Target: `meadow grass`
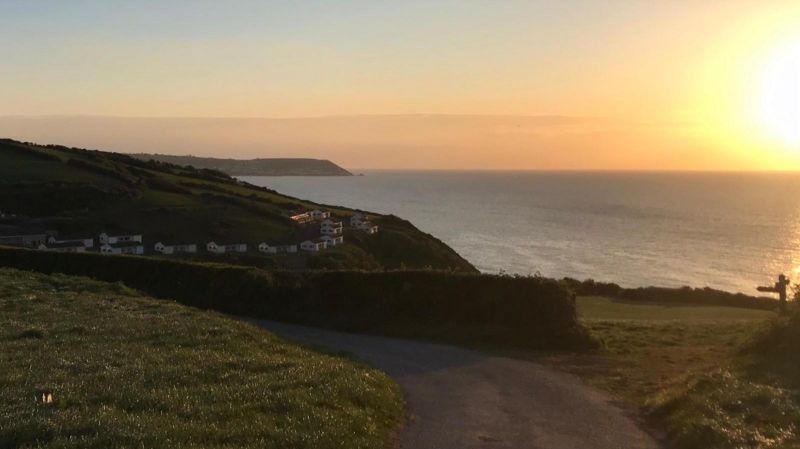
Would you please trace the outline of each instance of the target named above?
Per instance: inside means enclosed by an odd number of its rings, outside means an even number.
[[[598,297],[579,297],[576,302],[579,318],[592,334],[602,342],[607,352],[614,354],[641,354],[656,349],[673,348],[689,350],[706,349],[723,355],[736,348],[746,340],[753,330],[758,329],[762,324],[775,316],[773,312],[760,310],[729,307],[634,302]]]
[[[399,388],[385,374],[347,359],[300,348],[252,325],[171,302],[147,298],[120,284],[101,283],[89,279],[0,269],[0,448],[137,448],[385,448],[404,412]]]
[[[603,345],[603,350],[595,354],[567,354],[545,357],[546,361],[579,374],[591,383],[609,391],[625,403],[644,411],[643,424],[675,447],[683,449],[800,448],[800,357],[788,350],[771,357],[769,349],[778,343],[756,344],[775,332],[774,328],[782,323],[773,312],[742,308],[634,302],[598,297],[579,297],[577,301],[577,309],[582,322]],[[800,341],[799,332],[791,340]]]
[[[651,401],[650,406],[655,416],[663,422],[673,441],[682,447],[692,448],[707,447],[734,448],[800,448],[800,352],[796,349],[800,338],[800,312],[790,317],[783,317],[771,321],[768,327],[755,334],[730,361],[665,390]]]

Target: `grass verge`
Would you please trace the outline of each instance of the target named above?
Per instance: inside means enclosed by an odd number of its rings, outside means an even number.
[[[796,344],[800,339],[800,318],[778,320],[773,312],[742,308],[647,302],[641,300],[629,301],[599,297],[579,297],[577,303],[579,317],[592,335],[603,342],[604,349],[596,354],[563,354],[544,356],[544,361],[578,374],[591,383],[610,392],[624,403],[644,411],[643,424],[675,447],[683,449],[800,448],[800,356]]]
[[[800,354],[796,348],[800,338],[800,314],[792,317],[774,320],[726,364],[696,376],[686,382],[672,386],[653,399],[650,405],[656,418],[663,422],[671,437],[681,448],[800,448]]]
[[[343,358],[317,353],[295,346],[248,324],[230,320],[216,313],[199,311],[167,301],[146,298],[119,284],[107,284],[86,279],[0,269],[0,392],[0,448],[38,447],[43,448],[111,448],[134,447],[161,448],[385,448],[403,412],[400,390],[385,374]]]

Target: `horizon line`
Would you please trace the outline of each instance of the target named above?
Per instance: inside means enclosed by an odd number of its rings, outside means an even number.
[[[0,115],[0,119],[13,118],[100,118],[129,119],[206,119],[229,120],[285,120],[308,119],[357,118],[382,117],[442,117],[465,118],[538,118],[564,119],[577,120],[607,119],[612,116],[592,116],[542,113],[538,114],[515,114],[511,113],[499,114],[415,112],[413,113],[378,113],[299,115],[279,116],[206,116],[176,115],[158,116],[99,114],[8,114]]]
[[[796,170],[780,170],[774,169],[752,170],[730,169],[666,169],[610,168],[592,169],[570,168],[531,168],[527,169],[513,168],[488,168],[484,169],[464,168],[356,168],[342,167],[351,172],[363,171],[384,172],[464,172],[462,173],[475,172],[538,173],[635,173],[647,174],[649,173],[680,174],[685,174],[689,173],[702,174],[800,174],[800,169]]]

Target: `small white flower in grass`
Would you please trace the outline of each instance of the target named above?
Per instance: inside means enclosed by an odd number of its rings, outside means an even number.
[[[43,393],[41,399],[42,403],[45,404],[52,404],[53,402],[53,395],[50,393]]]

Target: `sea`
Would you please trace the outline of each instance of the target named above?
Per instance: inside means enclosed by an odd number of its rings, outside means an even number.
[[[614,282],[624,286],[706,287],[755,294],[755,286],[770,284],[780,272],[800,282],[800,173],[598,172],[468,171],[368,171],[354,177],[241,177],[245,181],[303,199],[400,216],[448,244],[483,272],[591,279]]]

